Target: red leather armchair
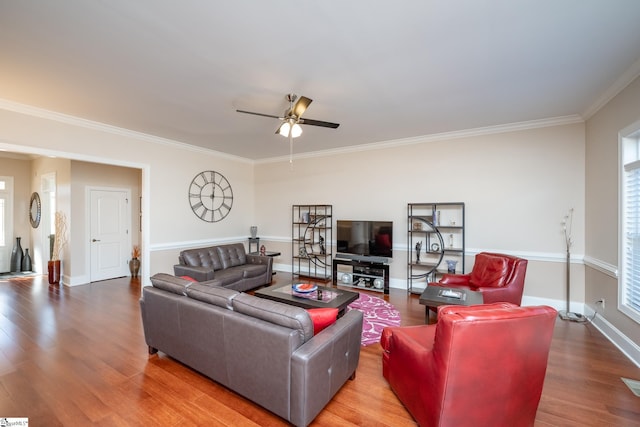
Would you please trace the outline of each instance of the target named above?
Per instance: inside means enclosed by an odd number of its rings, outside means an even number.
[[[499,302],[509,302],[517,305],[521,303],[528,260],[503,254],[484,252],[476,254],[474,266],[470,274],[444,274],[439,282],[429,283],[429,286],[440,286],[450,288],[462,288],[482,292],[484,304]]]
[[[533,426],[542,390],[557,310],[547,306],[521,307],[508,303],[496,303],[487,305],[467,306],[442,306],[438,308],[438,323],[431,325],[385,328],[381,337],[383,374],[396,394],[420,426],[460,427],[494,426]]]

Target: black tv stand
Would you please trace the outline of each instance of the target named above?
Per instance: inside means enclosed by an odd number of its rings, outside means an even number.
[[[383,292],[385,294],[389,294],[389,265],[381,262],[371,262],[353,259],[333,259],[333,287],[337,285],[379,292]]]

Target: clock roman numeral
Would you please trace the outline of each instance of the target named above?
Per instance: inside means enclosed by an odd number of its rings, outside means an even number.
[[[202,172],[197,176],[201,177],[205,184],[210,183],[208,182],[213,182],[213,173],[211,173],[211,179],[208,179],[208,177],[206,173],[204,172]]]

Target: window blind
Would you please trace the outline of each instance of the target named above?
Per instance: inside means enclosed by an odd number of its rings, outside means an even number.
[[[640,159],[624,165],[624,258],[623,279],[624,289],[622,297],[622,304],[640,315]]]

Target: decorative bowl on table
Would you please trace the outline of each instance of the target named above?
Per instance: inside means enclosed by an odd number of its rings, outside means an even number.
[[[293,284],[292,287],[295,292],[302,293],[309,293],[314,291],[317,290],[317,285],[306,283],[301,283],[297,284]]]

